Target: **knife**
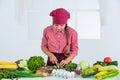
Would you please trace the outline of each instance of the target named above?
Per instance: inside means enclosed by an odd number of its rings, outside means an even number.
[[[59,62],[58,64],[57,62],[56,67],[59,69],[63,68],[63,67]]]

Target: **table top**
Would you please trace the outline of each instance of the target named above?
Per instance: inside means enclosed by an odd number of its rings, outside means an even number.
[[[69,78],[67,79],[59,77],[52,76],[48,77],[44,77],[32,78],[20,78],[17,80],[98,80],[93,77],[85,78],[81,78],[83,77],[78,76],[74,78]],[[120,80],[120,74],[119,76],[108,79],[104,79],[107,80]],[[4,80],[11,80],[9,79],[1,79]],[[15,78],[14,80],[16,80]]]

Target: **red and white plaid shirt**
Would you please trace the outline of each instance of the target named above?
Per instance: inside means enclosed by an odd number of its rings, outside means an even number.
[[[63,53],[63,51],[66,45],[66,34],[64,29],[60,31],[53,27],[53,26],[49,26],[45,28],[43,34],[42,43],[41,44],[41,48],[46,48],[51,52],[59,53]],[[77,33],[73,28],[69,27],[68,28],[68,35],[69,33],[68,42],[68,46],[69,50],[68,53],[73,53],[77,55],[78,51],[78,34]]]

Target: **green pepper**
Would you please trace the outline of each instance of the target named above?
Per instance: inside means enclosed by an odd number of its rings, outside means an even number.
[[[69,71],[72,71],[76,69],[77,65],[76,63],[68,63],[67,65],[66,63],[65,70]]]
[[[107,65],[113,65],[118,66],[118,61],[112,61],[112,62]]]
[[[103,62],[98,63],[102,66],[107,66],[107,63]]]
[[[98,61],[92,65],[100,64],[102,66],[107,66],[107,63],[106,63],[102,61]]]

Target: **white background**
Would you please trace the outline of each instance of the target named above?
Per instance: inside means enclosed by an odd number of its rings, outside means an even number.
[[[22,58],[25,59],[29,58],[31,56],[35,55],[39,55],[43,56],[46,61],[46,55],[44,55],[40,48],[41,36],[38,38],[31,36],[32,31],[29,30],[31,30],[30,27],[31,18],[34,19],[34,17],[30,16],[34,11],[37,12],[38,10],[39,9],[32,11],[31,12],[28,16],[28,13],[25,11],[32,10],[27,8],[30,8],[30,4],[30,3],[34,4],[34,0],[29,0],[31,1],[27,4],[26,5],[27,0],[24,1],[24,4],[23,1],[24,0],[0,0],[0,52],[1,56],[0,57],[0,61],[15,61]],[[109,56],[114,60],[118,60],[120,63],[120,56],[119,58],[120,50],[120,26],[120,15],[119,17],[120,11],[120,0],[99,0],[100,8],[101,27],[100,31],[101,38],[99,39],[79,39],[79,49],[78,56],[72,61],[79,63],[79,61],[83,60],[87,60],[88,61],[92,64],[98,60],[102,60],[104,57]],[[48,11],[41,16],[47,16],[49,17],[49,11],[45,10]],[[51,18],[47,18],[49,19],[46,19],[46,25],[49,25],[49,20],[50,22]],[[41,32],[42,32],[43,28],[41,23],[39,30]],[[40,23],[39,18],[36,18],[36,23]],[[42,8],[47,5],[48,6],[50,5],[48,4],[44,4]],[[69,2],[68,6],[66,5],[65,4],[66,8],[71,4]],[[35,27],[39,24],[34,24],[36,25],[32,25],[32,27],[35,26]],[[75,8],[73,7],[71,7],[71,10]],[[50,3],[50,4],[52,3],[48,0]],[[37,35],[41,35],[43,34],[39,34]],[[25,7],[28,6],[29,6],[29,7]]]

